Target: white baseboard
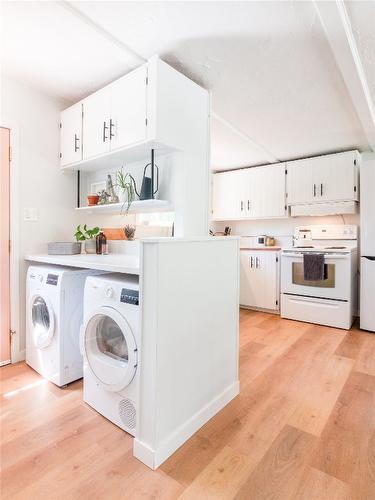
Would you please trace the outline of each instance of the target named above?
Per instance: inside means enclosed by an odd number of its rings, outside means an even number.
[[[8,360],[0,361],[0,367],[5,366],[9,364],[11,364],[11,360],[10,359]]]
[[[239,381],[237,381],[211,401],[182,425],[172,433],[161,444],[157,449],[153,449],[147,444],[135,438],[133,446],[133,455],[146,465],[152,469],[156,469],[209,420],[222,409],[235,397],[239,394]]]
[[[12,364],[22,361],[25,361],[26,359],[26,350],[24,349],[19,351],[12,350]]]

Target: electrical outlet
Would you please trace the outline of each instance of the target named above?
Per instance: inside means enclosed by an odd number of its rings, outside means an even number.
[[[24,208],[24,221],[37,221],[38,219],[38,213],[37,208]]]

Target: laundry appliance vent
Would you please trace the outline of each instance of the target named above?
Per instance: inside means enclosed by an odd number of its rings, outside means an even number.
[[[126,427],[130,429],[134,429],[136,425],[136,411],[135,407],[133,403],[130,399],[122,399],[119,403],[119,415],[122,421]]]

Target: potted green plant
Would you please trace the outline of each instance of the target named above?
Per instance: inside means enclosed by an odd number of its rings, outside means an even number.
[[[85,252],[89,254],[96,253],[96,241],[95,237],[100,233],[100,227],[95,227],[91,229],[88,229],[85,223],[82,230],[80,225],[77,226],[75,236],[77,242],[84,242],[85,246]]]
[[[116,176],[116,185],[119,189],[119,200],[123,203],[122,208],[126,207],[124,211],[128,212],[132,203],[135,199],[135,190],[134,186],[135,182],[133,176],[129,173],[124,173],[122,166],[121,169],[117,171]]]

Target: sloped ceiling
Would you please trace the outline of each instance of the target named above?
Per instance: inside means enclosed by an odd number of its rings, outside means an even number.
[[[354,148],[368,149],[367,141],[319,20],[313,2],[261,2],[171,2],[76,1],[72,2],[4,2],[3,59],[5,72],[30,83],[46,92],[76,101],[141,63],[155,53],[188,76],[211,91],[213,112],[211,164],[214,169],[234,168]],[[347,2],[366,71],[370,73],[374,70],[374,41],[370,19],[375,4],[371,2]],[[369,83],[374,93],[375,81],[369,77]]]

